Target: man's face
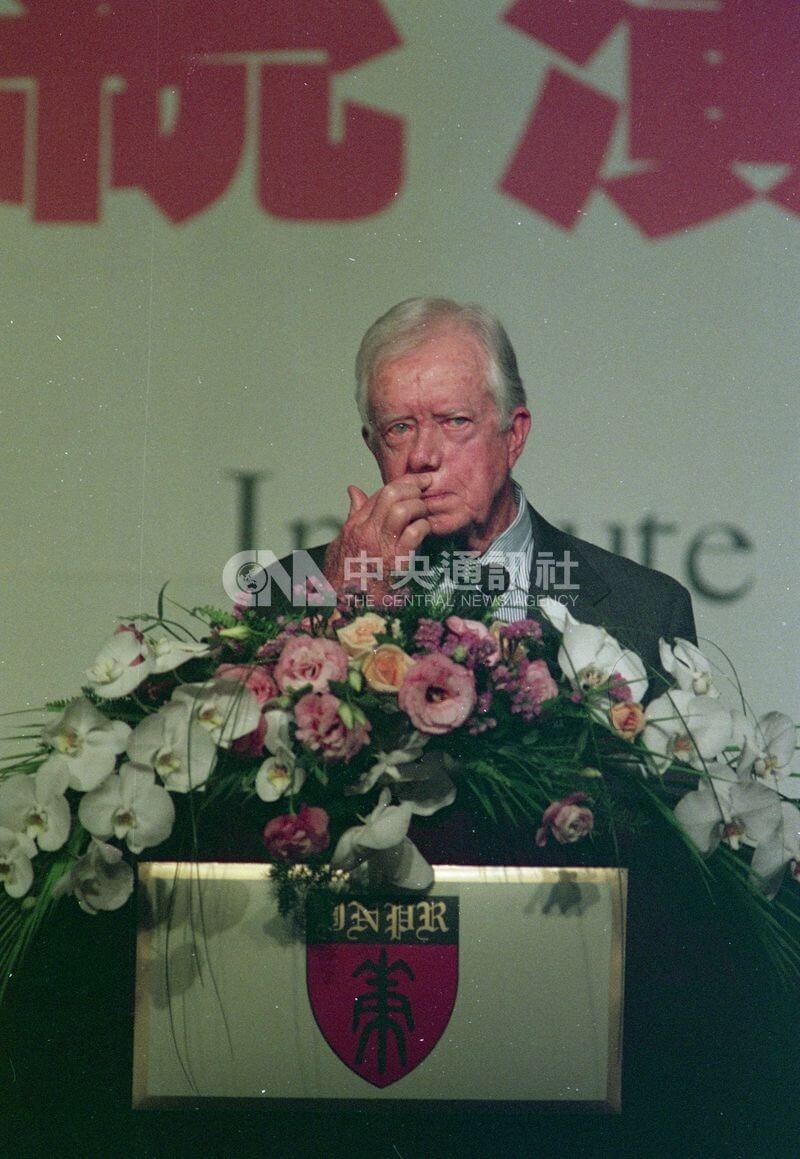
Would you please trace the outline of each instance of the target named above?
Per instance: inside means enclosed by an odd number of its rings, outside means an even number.
[[[378,364],[369,390],[374,432],[368,442],[380,468],[384,484],[406,475],[432,475],[432,480],[422,494],[432,532],[438,536],[465,534],[469,548],[482,551],[514,519],[515,510],[508,476],[524,446],[530,427],[530,414],[522,407],[515,409],[509,429],[501,431],[496,404],[486,384],[486,356],[478,340],[467,330],[444,325],[421,345],[406,354]]]

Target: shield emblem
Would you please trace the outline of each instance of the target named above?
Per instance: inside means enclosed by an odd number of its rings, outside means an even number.
[[[332,1050],[348,1068],[375,1087],[384,1088],[415,1069],[429,1055],[444,1032],[453,1011],[458,987],[458,897],[439,897],[410,901],[315,897],[308,905],[306,932],[307,987],[310,1003],[319,1029]]]

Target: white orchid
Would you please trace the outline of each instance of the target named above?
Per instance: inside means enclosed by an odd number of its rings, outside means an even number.
[[[163,673],[174,670],[188,660],[208,655],[211,649],[207,643],[180,640],[166,635],[154,635],[150,634],[145,637],[151,671],[155,673]]]
[[[84,792],[95,789],[114,768],[116,756],[124,750],[132,729],[125,722],[108,720],[86,697],[72,702],[57,720],[43,730],[43,741],[53,750],[40,769],[66,771],[69,787]]]
[[[81,824],[95,837],[104,838],[113,836],[120,840],[124,839],[132,853],[140,853],[144,848],[158,845],[170,835],[175,817],[175,808],[169,793],[160,785],[156,784],[154,770],[126,762],[121,766],[119,774],[112,774],[98,788],[82,797],[78,813]]]
[[[221,678],[210,680],[202,684],[185,684],[176,689],[172,696],[172,701],[189,705],[193,721],[197,721],[209,734],[217,745],[227,748],[237,739],[250,733],[257,727],[260,715],[260,707],[254,694],[241,681]]]
[[[0,827],[0,881],[11,898],[21,898],[27,893],[33,882],[33,870],[31,860],[37,853],[36,844],[23,833],[13,831],[4,827]]]
[[[424,747],[429,738],[414,730],[405,746],[387,753],[379,752],[376,761],[370,769],[344,791],[350,795],[366,793],[376,785],[391,786],[394,796],[402,802],[408,802],[414,815],[431,815],[454,801],[456,796],[456,787],[451,775],[457,767],[452,757],[440,751],[424,753]]]
[[[255,788],[257,795],[266,802],[274,802],[284,795],[298,793],[306,779],[306,770],[297,763],[291,742],[290,725],[293,718],[288,712],[280,709],[270,709],[264,713],[265,727],[264,746],[272,755],[263,762],[256,775]]]
[[[296,762],[294,755],[287,747],[283,752],[269,757],[261,765],[257,772],[255,780],[255,790],[260,799],[266,802],[273,802],[288,794],[295,794],[301,790],[306,778],[306,770]]]
[[[456,788],[453,777],[457,769],[457,763],[449,754],[439,751],[434,751],[423,755],[417,762],[406,767],[405,773],[394,786],[393,791],[395,797],[401,802],[408,802],[414,815],[428,816],[453,803],[456,797]]]
[[[750,780],[744,780],[734,785],[730,791],[729,803],[731,818],[723,831],[723,837],[736,849],[741,841],[759,847],[771,845],[777,847],[779,859],[783,856],[781,799],[763,784]],[[767,854],[768,860],[773,859]],[[757,870],[757,864],[752,867]]]
[[[405,744],[389,752],[379,751],[375,763],[355,782],[344,790],[349,794],[362,794],[367,792],[377,784],[391,784],[405,779],[408,774],[408,766],[419,760],[429,737],[414,729]]]
[[[731,710],[732,728],[731,747],[739,750],[739,757],[748,745],[752,749],[756,749],[756,737],[755,726],[741,709],[735,708]]]
[[[171,792],[186,793],[204,786],[215,764],[217,752],[215,743],[208,730],[201,725],[192,713],[191,704],[174,699],[154,714],[146,717],[136,727],[128,740],[127,753],[133,763],[153,769]]]
[[[786,826],[781,800],[774,791],[722,763],[716,763],[709,766],[697,789],[685,795],[676,806],[674,812],[682,827],[703,855],[711,854],[723,840],[736,850],[742,844],[754,846],[751,871],[759,886],[769,896],[773,896],[779,887],[784,870],[799,837],[792,837],[790,830],[793,817],[788,815]]]
[[[90,667],[86,672],[87,681],[96,695],[104,699],[114,699],[128,695],[149,675],[151,668],[149,650],[140,632],[132,624],[120,626],[113,635],[103,646]]]
[[[293,718],[289,712],[281,709],[268,709],[264,714],[265,725],[264,746],[271,754],[276,755],[292,749],[290,728]]]
[[[779,712],[771,712],[761,717],[746,737],[742,749],[742,765],[774,790],[783,796],[794,799],[800,798],[800,776],[785,770],[794,756],[796,742],[795,735],[795,725],[789,717]]]
[[[654,771],[660,774],[672,763],[686,764],[697,770],[702,770],[708,762],[716,759],[731,740],[733,724],[730,712],[709,696],[695,697],[689,692],[674,689],[651,702],[645,712],[646,724],[642,738],[649,755],[649,762]]]
[[[0,784],[0,826],[22,833],[35,842],[43,851],[54,851],[62,847],[68,838],[71,826],[71,815],[69,805],[64,794],[68,786],[68,777],[65,769],[41,767],[35,774],[20,774],[9,777]]]
[[[762,806],[757,822],[760,827],[760,837],[753,830],[752,821],[747,831],[747,835],[758,842],[751,861],[751,871],[762,891],[771,899],[778,892],[788,863],[800,856],[800,811],[789,802],[781,801],[774,792],[761,783],[753,783],[752,789],[758,791]]]
[[[716,698],[721,694],[715,686],[710,663],[700,650],[691,642],[677,637],[672,647],[663,638],[658,641],[661,664],[665,672],[674,678],[679,689],[690,693],[695,696],[707,695]]]
[[[549,597],[543,597],[539,602],[539,609],[545,616],[550,623],[562,634],[568,620],[576,622],[567,609],[564,604]]]
[[[647,691],[648,680],[644,664],[636,653],[624,647],[603,628],[579,622],[557,601],[545,597],[540,603],[540,608],[554,627],[562,633],[562,640],[557,659],[561,669],[576,691],[587,692],[606,684],[613,676],[627,685],[633,701],[640,702]]]
[[[710,763],[705,776],[701,778],[698,788],[686,794],[675,806],[674,812],[682,827],[703,856],[713,853],[721,841],[725,827],[732,822],[731,790],[740,782],[737,774],[722,762]]]
[[[391,805],[391,789],[383,788],[377,804],[362,825],[350,828],[340,838],[331,860],[333,868],[351,872],[366,862],[370,883],[390,885],[413,890],[424,890],[433,883],[433,870],[406,835],[413,811],[411,804],[407,801],[397,805]]]
[[[90,914],[121,908],[131,895],[134,885],[134,875],[132,867],[124,861],[122,851],[116,847],[92,838],[85,854],[53,886],[53,898],[59,898],[67,894],[74,894],[82,910]]]

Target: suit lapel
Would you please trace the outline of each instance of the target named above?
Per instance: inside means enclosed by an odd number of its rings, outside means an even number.
[[[610,592],[609,584],[589,562],[581,549],[580,542],[555,528],[544,519],[529,505],[534,537],[534,552],[530,580],[530,592],[539,596],[549,596],[556,599],[560,596],[571,597],[565,602],[568,609],[576,618],[591,621],[602,612],[602,604]],[[550,585],[546,587],[536,580],[548,575],[548,561],[554,561],[558,564],[567,559],[577,565],[572,571],[570,581],[577,585],[577,589],[558,591]],[[564,583],[565,571],[560,567],[555,582]]]

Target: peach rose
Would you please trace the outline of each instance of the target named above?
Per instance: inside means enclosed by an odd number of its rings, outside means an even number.
[[[407,673],[414,663],[411,657],[398,646],[391,644],[383,644],[367,655],[362,665],[362,673],[369,687],[376,692],[390,693],[398,691]]]
[[[350,657],[359,658],[365,655],[377,646],[376,635],[388,631],[385,619],[375,613],[368,612],[357,617],[346,626],[335,631],[341,645]]]
[[[631,740],[644,729],[646,722],[645,714],[640,704],[635,702],[617,702],[610,707],[609,715],[611,730],[622,739]]]

